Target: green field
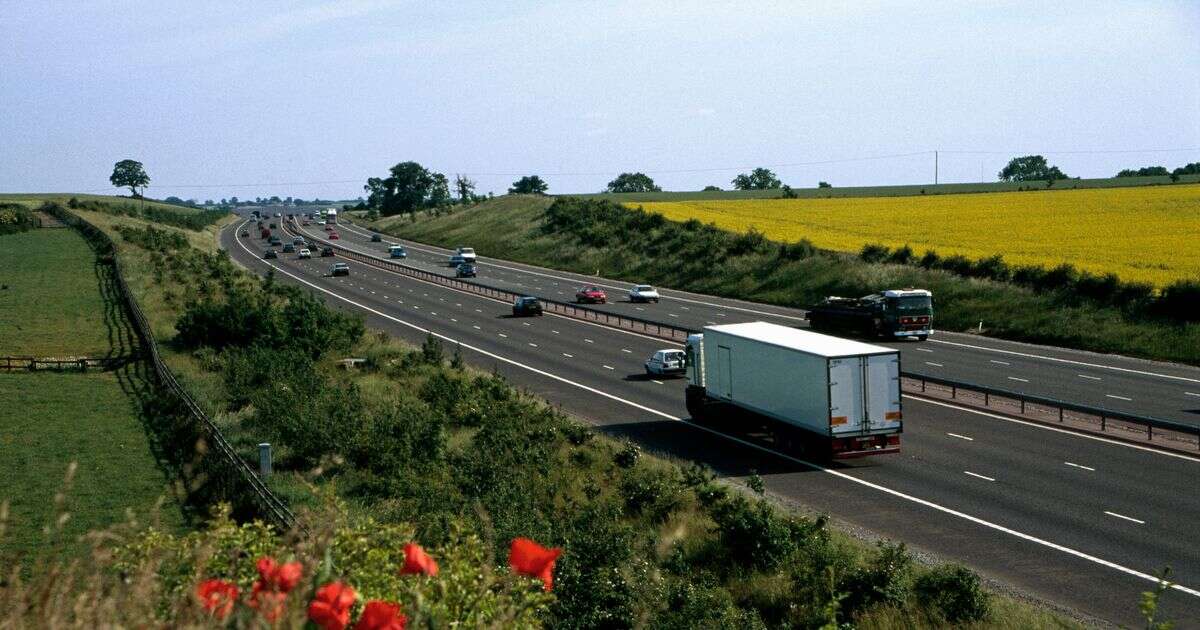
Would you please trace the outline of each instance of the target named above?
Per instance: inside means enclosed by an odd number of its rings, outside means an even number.
[[[196,212],[200,210],[149,200],[139,200],[113,195],[80,194],[74,193],[0,193],[0,202],[21,203],[34,209],[45,202],[55,202],[65,205],[73,198],[79,201],[96,201],[106,203],[126,203],[143,204],[147,208],[156,208],[177,211],[183,213]]]
[[[26,232],[0,236],[0,283],[8,287],[0,291],[0,347],[0,355],[65,356],[104,356],[110,352],[111,346],[105,322],[105,306],[100,291],[94,255],[85,240],[71,229],[36,229]]]
[[[1047,181],[1019,182],[993,182],[854,187],[812,188],[793,188],[794,193],[801,199],[818,198],[879,197],[933,195],[997,192],[1015,192],[1021,190],[1047,190]],[[622,203],[707,200],[772,199],[781,197],[781,189],[763,190],[679,191],[667,191],[651,193],[604,193],[555,195],[579,197],[602,197]],[[1171,184],[1169,176],[1110,178],[1059,180],[1050,188],[1054,190],[1073,189],[1112,188]],[[1200,175],[1182,175],[1178,183],[1200,183]]]
[[[52,554],[75,555],[88,547],[77,538],[88,531],[107,528],[126,519],[126,509],[131,509],[143,523],[159,498],[167,492],[167,483],[152,455],[133,400],[125,394],[116,373],[41,373],[0,374],[0,480],[0,502],[9,501],[10,513],[5,533],[0,542],[0,555],[16,554],[31,557]],[[42,530],[60,515],[53,497],[61,490],[70,461],[79,464],[62,508],[71,515],[60,533],[48,537]],[[179,510],[169,501],[161,512],[164,525],[175,529],[180,523]]]

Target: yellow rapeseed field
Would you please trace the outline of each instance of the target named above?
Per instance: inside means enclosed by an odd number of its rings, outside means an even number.
[[[1125,188],[892,197],[654,202],[635,204],[674,220],[696,219],[738,232],[756,228],[772,239],[794,241],[805,237],[823,249],[856,251],[869,242],[897,247],[908,244],[918,256],[930,248],[943,255],[961,254],[974,259],[1000,254],[1011,264],[1040,264],[1051,266],[1064,262],[1095,272],[1113,272],[1125,280],[1150,282],[1160,287],[1180,278],[1200,276],[1200,184]]]

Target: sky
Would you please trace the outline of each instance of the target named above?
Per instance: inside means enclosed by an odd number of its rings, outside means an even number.
[[[1109,177],[1122,168],[1200,162],[1200,1],[914,2],[456,2],[351,0],[295,2],[0,1],[0,192],[117,192],[107,182],[115,161],[141,160],[152,180],[148,196],[211,199],[276,195],[340,200],[360,196],[367,177],[384,175],[390,166],[410,159],[450,177],[462,172],[478,182],[480,191],[502,194],[519,175],[540,174],[554,193],[597,192],[619,172],[644,171],[666,190],[696,190],[710,184],[728,188],[735,174],[766,165],[793,187],[932,183],[936,149],[940,182],[991,181],[1011,156],[1041,152],[1070,176]]]

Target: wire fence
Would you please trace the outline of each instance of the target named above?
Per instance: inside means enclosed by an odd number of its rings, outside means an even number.
[[[125,279],[115,245],[107,234],[86,220],[60,206],[49,211],[61,221],[77,229],[96,246],[101,256],[111,258],[118,290],[146,356],[152,366],[158,385],[182,404],[191,418],[203,428],[209,446],[218,454],[237,480],[250,490],[261,515],[286,531],[292,529],[296,523],[295,516],[283,501],[278,498],[228,441],[219,428],[178,381],[175,375],[163,360],[158,343],[146,318]]]

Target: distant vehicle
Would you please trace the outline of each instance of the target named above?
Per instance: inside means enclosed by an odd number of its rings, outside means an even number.
[[[274,215],[276,218],[281,217],[281,213],[279,212],[275,212]]]
[[[266,259],[277,259],[279,254],[273,249],[269,249],[265,252],[264,257]]]
[[[456,267],[461,264],[465,263],[466,261],[460,254],[454,253],[449,257],[449,261],[448,263],[450,267]]]
[[[631,302],[640,303],[651,302],[658,303],[660,299],[659,293],[650,285],[636,285],[629,291],[629,298]]]
[[[325,218],[328,223],[335,224],[337,223],[337,210],[333,209],[328,209],[330,210],[325,211]]]
[[[278,229],[278,227],[277,223],[273,222],[269,223],[269,228],[272,229]]]
[[[337,232],[330,232],[329,237],[330,240],[337,240],[340,238]]]
[[[249,231],[245,229],[241,230],[240,235],[242,237],[249,237]]]
[[[331,257],[335,256],[333,248],[328,246],[321,247],[320,257]]]
[[[330,276],[346,276],[350,275],[350,269],[347,263],[342,263],[334,263],[330,268]]]
[[[840,459],[899,452],[902,427],[899,350],[764,322],[706,326],[701,334],[689,335],[685,346],[688,381],[684,402],[694,422],[716,424],[739,433],[770,433],[779,449],[818,459]]]
[[[270,238],[271,236],[271,232],[270,230],[266,228],[262,228],[260,232],[260,238],[265,239]]]
[[[537,297],[529,296],[523,296],[517,298],[514,302],[512,308],[513,315],[518,317],[523,316],[543,315],[542,305]]]
[[[283,253],[295,253],[295,245],[291,243],[283,244],[283,250],[282,248]]]
[[[373,233],[371,238],[371,242],[381,242],[382,240],[381,235],[377,233]]]
[[[326,225],[326,223],[322,218],[321,220],[317,220],[317,224],[320,225]]]
[[[477,272],[476,268],[473,264],[465,262],[457,266],[455,275],[460,278],[467,277],[477,277]]]
[[[262,220],[258,220],[256,226],[257,228],[261,229],[264,227],[264,223]]]
[[[657,350],[645,364],[646,375],[682,375],[685,371],[685,355],[684,351],[676,349]]]
[[[463,262],[474,263],[476,260],[476,255],[473,248],[465,247],[458,247],[455,253],[460,256]]]
[[[306,248],[299,250],[298,255],[298,259],[311,259],[311,251]]]
[[[305,245],[306,243],[305,239],[301,237],[295,237],[292,241],[294,245]]]
[[[325,231],[328,232],[332,232],[333,230],[332,226],[326,224],[324,228]]]
[[[389,247],[389,254],[390,258],[397,259],[402,259],[407,258],[407,253],[404,247],[399,245],[393,245]]]
[[[807,310],[806,318],[814,330],[829,331],[842,331],[876,337],[889,338],[915,337],[923,342],[933,331],[932,293],[922,289],[894,289],[857,298],[846,298],[831,296]]]
[[[269,244],[273,246],[281,246],[282,242],[279,236],[271,236],[269,240]]]
[[[251,217],[252,217],[256,219],[259,218],[260,214],[258,210],[254,210],[250,212]]]
[[[576,300],[580,303],[597,303],[602,304],[606,303],[607,297],[605,292],[600,288],[593,286],[587,286],[579,289],[576,293]]]
[[[311,224],[309,220],[305,219],[300,223],[304,226],[310,226]]]

